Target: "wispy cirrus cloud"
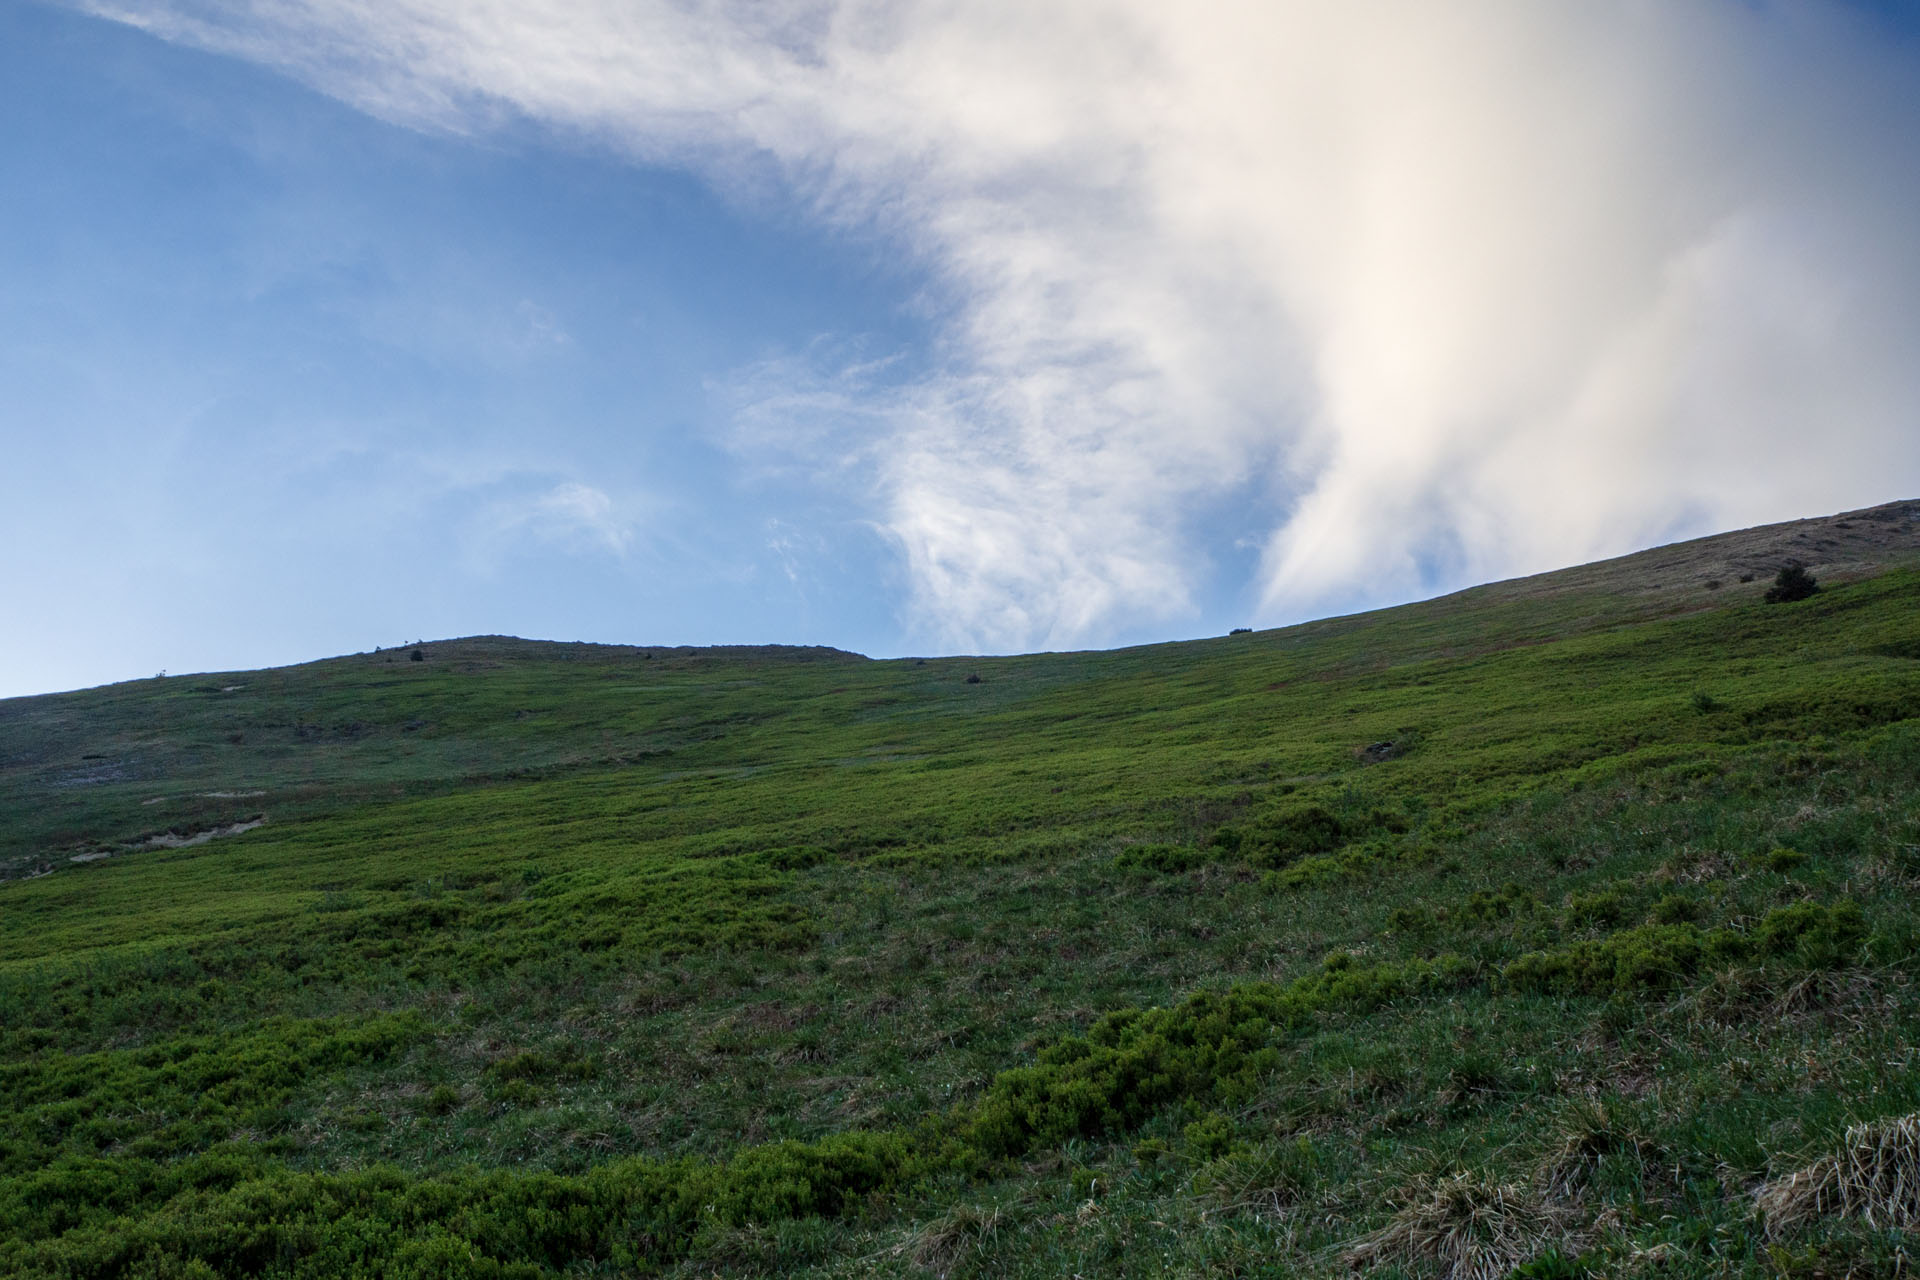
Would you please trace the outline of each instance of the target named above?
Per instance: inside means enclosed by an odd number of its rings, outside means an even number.
[[[575,556],[604,556],[623,560],[633,549],[642,523],[635,512],[598,487],[574,481],[549,482],[530,486],[523,482],[531,477],[510,477],[490,487],[497,491],[477,503],[465,521],[462,550],[468,572],[490,574],[502,560],[528,548],[539,548]],[[482,496],[477,493],[464,496],[474,500]]]
[[[1263,558],[1248,591],[1270,620],[1603,555],[1661,536],[1892,497],[1920,486],[1920,242],[1908,225],[1920,188],[1916,54],[1843,3],[1541,4],[1534,0],[1373,0],[1173,6],[1149,0],[1063,0],[1047,5],[849,0],[770,6],[735,0],[254,0],[92,4],[90,11],[279,68],[370,112],[417,127],[478,133],[520,118],[750,192],[792,193],[816,216],[916,256],[939,282],[944,328],[916,371],[796,360],[738,373],[743,455],[811,465],[819,484],[850,495],[900,549],[916,628],[943,643],[1001,648],[1096,641],[1131,625],[1191,615],[1217,552],[1204,530],[1227,503],[1263,524]]]
[[[604,491],[585,484],[570,482],[559,484],[520,503],[501,510],[501,525],[508,530],[527,530],[535,536],[551,541],[581,543],[621,556],[626,553],[632,538],[630,523],[617,510],[613,499]]]

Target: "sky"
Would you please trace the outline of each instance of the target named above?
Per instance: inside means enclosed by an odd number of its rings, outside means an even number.
[[[1839,0],[1261,0],[1171,6],[1162,0],[15,0],[0,15],[0,697],[183,671],[252,668],[481,632],[639,644],[823,643],[877,655],[1096,647],[1219,633],[1374,607],[1715,531],[1920,496],[1920,5]]]

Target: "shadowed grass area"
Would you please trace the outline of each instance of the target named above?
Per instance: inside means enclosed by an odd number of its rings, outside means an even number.
[[[1105,653],[875,662],[831,651],[622,649],[477,639],[234,676],[187,677],[0,704],[0,1138],[0,1270],[24,1275],[839,1274],[1475,1274],[1863,1275],[1905,1249],[1902,1227],[1847,1211],[1757,1215],[1756,1192],[1855,1144],[1848,1131],[1920,1111],[1912,901],[1920,856],[1920,572],[1899,569],[1783,606],[1730,596],[1715,609],[1574,593],[1458,599],[1296,629]],[[184,848],[153,847],[259,817],[264,825]]]

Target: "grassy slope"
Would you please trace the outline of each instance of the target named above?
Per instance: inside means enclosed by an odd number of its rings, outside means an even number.
[[[1920,1107],[1909,897],[1920,874],[1920,572],[1904,568],[1791,605],[1509,591],[1263,634],[1099,654],[878,663],[825,651],[622,650],[470,640],[263,673],[150,682],[0,705],[0,857],[20,878],[0,887],[0,1268],[25,1274],[468,1273],[478,1270],[1067,1273],[1341,1272],[1344,1246],[1463,1170],[1518,1206],[1530,1255],[1553,1243],[1612,1274],[1663,1257],[1668,1274],[1776,1273],[1886,1257],[1900,1242],[1842,1222],[1770,1242],[1748,1208],[1757,1181],[1814,1155],[1848,1123]],[[267,826],[188,849],[134,851],[140,840],[265,815]],[[1370,765],[1355,750],[1385,740],[1405,753]]]

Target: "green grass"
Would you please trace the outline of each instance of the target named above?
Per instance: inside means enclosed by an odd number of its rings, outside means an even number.
[[[0,704],[0,1028],[0,1273],[26,1275],[853,1274],[1346,1274],[1352,1244],[1445,1195],[1508,1195],[1569,1268],[1701,1276],[1870,1273],[1907,1245],[1846,1219],[1773,1239],[1751,1207],[1761,1181],[1818,1157],[1851,1122],[1920,1110],[1913,913],[1920,861],[1920,571],[1897,570],[1781,607],[1743,600],[1680,615],[1597,595],[1451,600],[1276,632],[1104,653],[874,662],[830,651],[613,649],[465,640],[269,672],[161,680]],[[264,827],[175,850],[146,843],[263,816]],[[1381,1246],[1381,1273],[1439,1265]]]

